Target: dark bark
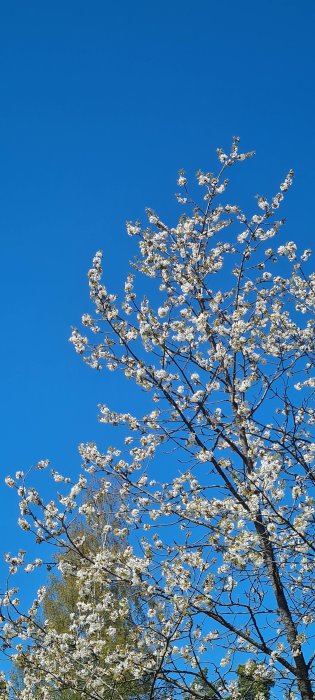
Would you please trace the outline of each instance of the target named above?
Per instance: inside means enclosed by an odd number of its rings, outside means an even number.
[[[256,530],[262,545],[263,556],[277,603],[280,617],[284,627],[294,660],[295,666],[295,675],[297,680],[297,684],[303,700],[314,700],[314,695],[309,675],[309,670],[302,651],[301,646],[297,640],[297,630],[288,605],[285,593],[280,576],[273,549],[261,512],[259,510],[255,523]]]

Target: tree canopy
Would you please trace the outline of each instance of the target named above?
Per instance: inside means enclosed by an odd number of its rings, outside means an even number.
[[[165,223],[153,210],[147,210],[148,226],[127,222],[127,233],[139,241],[139,257],[134,257],[122,300],[102,282],[102,252],[97,252],[88,276],[94,312],[82,315],[84,333],[74,327],[70,341],[91,368],[121,373],[143,393],[144,412],[136,412],[131,404],[120,410],[124,398],[99,406],[99,420],[106,425],[120,427],[117,445],[103,450],[93,443],[80,445],[81,473],[74,483],[58,474],[57,480],[63,482],[64,492],[46,503],[35,489],[28,486],[22,473],[7,478],[7,484],[18,490],[21,512],[20,527],[34,531],[38,541],[53,542],[74,556],[74,560],[61,557],[58,565],[63,577],[74,576],[78,598],[70,629],[57,631],[46,622],[38,624],[35,616],[46,594],[42,587],[30,611],[22,611],[12,582],[2,598],[5,643],[22,655],[24,640],[32,640],[21,700],[29,700],[36,692],[40,700],[47,700],[53,691],[68,688],[92,700],[107,698],[120,684],[137,682],[145,674],[150,679],[151,697],[166,687],[172,700],[189,696],[205,698],[202,679],[211,679],[211,693],[222,699],[266,700],[270,694],[313,700],[314,656],[312,644],[314,632],[314,422],[314,336],[315,274],[307,270],[310,250],[299,252],[296,243],[281,238],[284,220],[278,216],[279,207],[294,178],[291,170],[271,198],[259,195],[253,212],[249,214],[228,198],[228,173],[253,153],[240,154],[238,139],[234,139],[230,154],[218,149],[219,173],[197,173],[201,196],[191,195],[184,172],[179,173],[179,203],[183,210],[176,225]],[[93,556],[86,553],[79,535],[72,540],[68,525],[75,512],[97,523],[102,497],[113,488],[119,491],[119,525],[103,524],[102,545]],[[126,590],[136,592],[142,620],[131,628],[127,644],[121,644],[120,628],[130,618],[130,597]],[[12,574],[24,563],[24,552],[8,559]],[[95,474],[102,480],[82,505],[82,498]],[[109,547],[107,535],[113,528],[123,547]],[[27,571],[42,564],[39,560],[26,564]]]

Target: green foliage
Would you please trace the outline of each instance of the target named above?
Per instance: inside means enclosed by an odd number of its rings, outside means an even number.
[[[78,588],[75,576],[70,573],[62,576],[51,575],[43,606],[44,617],[48,620],[50,626],[58,632],[63,633],[67,631],[71,622],[71,615],[76,613],[78,598]],[[122,648],[127,646],[132,632],[136,625],[140,622],[141,612],[136,594],[131,592],[127,585],[113,581],[111,591],[118,599],[122,596],[128,598],[130,612],[127,617],[119,619],[116,623],[116,631],[115,640],[111,643],[110,639],[106,634],[106,628],[112,624],[105,614],[103,622],[104,636],[108,641],[104,651],[104,655],[118,644]],[[73,541],[84,540],[80,547],[80,555],[73,550],[69,550],[66,554],[62,554],[59,558],[75,566],[83,556],[94,557],[100,545],[98,532],[87,527],[77,527],[72,534]],[[129,676],[118,684],[116,693],[111,690],[104,694],[104,700],[112,700],[124,698],[143,698],[148,696],[150,688],[149,678],[145,677],[138,680],[132,681]],[[81,700],[80,693],[66,690],[53,694],[52,700]],[[96,601],[102,594],[101,585],[99,591],[95,590],[95,597]],[[117,542],[112,542],[110,547],[118,547]]]
[[[79,589],[75,573],[76,569],[85,557],[89,559],[93,558],[102,546],[103,528],[91,520],[87,519],[84,524],[78,522],[73,525],[69,534],[70,540],[74,546],[69,546],[56,556],[56,564],[67,562],[70,573],[51,573],[49,577],[41,613],[41,618],[46,620],[50,628],[61,634],[68,632],[72,617],[76,615],[79,598]],[[130,587],[125,583],[113,580],[111,587],[111,593],[118,599],[123,597],[128,599],[129,611],[127,617],[121,617],[115,622],[116,632],[114,641],[106,633],[106,628],[111,626],[111,620],[104,613],[103,626],[103,639],[108,640],[103,652],[104,656],[118,645],[123,650],[130,642],[132,633],[142,621],[142,614],[137,595],[135,590],[131,593]],[[148,676],[135,680],[130,680],[130,674],[116,684],[116,690],[111,689],[103,692],[102,700],[143,700],[149,697],[151,685]],[[82,700],[83,696],[80,692],[71,689],[51,690],[51,700]],[[113,503],[107,500],[97,505],[103,510],[103,517],[117,523],[113,510]],[[12,674],[13,683],[16,692],[23,686],[23,669],[16,667]],[[113,534],[113,527],[109,542],[110,550],[122,548],[125,544],[120,538],[119,545]],[[102,584],[99,589],[94,591],[95,600],[101,599],[102,593]]]
[[[0,680],[0,700],[8,700],[8,694],[5,681]]]
[[[273,680],[271,678],[259,677],[259,664],[253,661],[245,665],[239,665],[237,669],[238,681],[238,688],[242,700],[269,700],[271,691],[274,684]]]

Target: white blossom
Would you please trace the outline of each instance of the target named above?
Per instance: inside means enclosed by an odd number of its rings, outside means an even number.
[[[315,666],[311,648],[314,635],[314,533],[315,511],[314,478],[315,444],[314,376],[315,350],[314,329],[315,273],[307,274],[301,265],[309,259],[308,247],[300,256],[296,243],[281,240],[283,221],[277,213],[294,176],[291,170],[276,193],[259,197],[248,214],[228,196],[227,170],[254,154],[239,152],[239,139],[234,137],[230,151],[218,149],[218,173],[198,171],[200,203],[193,203],[185,173],[180,171],[177,185],[185,188],[180,218],[169,227],[154,211],[147,209],[148,225],[127,222],[127,232],[140,246],[124,285],[121,299],[103,284],[102,251],[96,253],[87,277],[94,311],[82,314],[83,334],[73,327],[70,342],[91,368],[120,374],[117,390],[107,389],[97,412],[104,435],[102,451],[93,441],[79,445],[80,466],[74,479],[52,468],[50,474],[37,474],[36,488],[28,484],[28,471],[6,477],[5,483],[17,492],[21,537],[35,537],[40,556],[27,557],[24,549],[4,555],[9,574],[1,593],[1,642],[4,653],[17,654],[23,671],[23,687],[16,700],[47,700],[64,690],[84,698],[123,697],[129,684],[138,695],[137,681],[154,679],[151,696],[166,688],[173,700],[204,692],[199,673],[211,670],[207,677],[221,700],[239,700],[238,663],[251,680],[275,684],[275,697],[299,696],[308,700]],[[65,632],[59,632],[41,614],[46,589],[41,586],[29,608],[25,610],[10,579],[20,571],[38,578],[55,563],[58,576],[72,578],[78,600]],[[77,523],[87,525],[98,541],[92,552]],[[39,480],[51,477],[54,491],[38,488]],[[125,378],[133,389],[131,405],[123,388]],[[45,458],[35,465],[41,471],[50,464]],[[280,242],[268,248],[271,238]]]

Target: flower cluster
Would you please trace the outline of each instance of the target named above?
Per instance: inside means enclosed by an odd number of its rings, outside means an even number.
[[[62,576],[71,571],[78,589],[78,605],[68,632],[61,634],[38,620],[37,613],[44,592],[40,592],[28,614],[20,612],[15,589],[8,587],[2,599],[5,645],[17,652],[24,671],[25,686],[19,693],[20,700],[47,699],[51,688],[66,689],[97,700],[124,682],[146,677],[155,693],[166,684],[174,699],[193,691],[194,698],[205,697],[200,679],[211,673],[212,692],[222,699],[236,697],[235,668],[241,659],[256,682],[276,681],[280,692],[299,692],[303,700],[312,700],[313,659],[306,642],[314,633],[314,537],[315,507],[314,480],[315,438],[314,434],[315,274],[306,275],[301,265],[311,251],[299,257],[296,244],[291,241],[270,248],[272,239],[280,236],[284,219],[274,219],[294,176],[291,170],[273,197],[258,196],[254,212],[249,216],[228,200],[226,170],[254,154],[239,154],[239,139],[234,139],[230,155],[219,149],[219,174],[198,172],[197,181],[204,194],[201,203],[193,202],[184,172],[179,174],[180,204],[188,208],[175,226],[167,226],[153,210],[147,210],[148,226],[127,222],[127,233],[139,241],[139,252],[126,279],[123,300],[108,291],[102,281],[102,253],[96,253],[89,275],[90,294],[95,313],[82,316],[85,336],[73,328],[70,342],[92,368],[119,371],[154,405],[143,415],[99,405],[99,421],[107,426],[120,426],[121,444],[101,452],[94,442],[80,445],[81,474],[75,483],[52,469],[52,476],[65,490],[48,503],[20,477],[6,477],[7,486],[17,490],[20,501],[20,528],[33,532],[38,540],[75,553],[75,565],[65,558],[59,564]],[[87,555],[82,542],[73,540],[69,523],[77,515],[102,532],[101,545],[93,557]],[[128,644],[121,646],[117,625],[129,615],[127,590],[133,591],[141,611],[141,623],[131,628]],[[6,555],[12,576],[21,565],[28,573],[43,565],[39,558],[25,564],[25,553],[20,551],[17,556]],[[104,518],[104,502],[115,490],[116,519]],[[141,297],[137,282],[140,275],[149,278],[150,296]],[[113,592],[113,584],[122,591],[118,604]],[[111,537],[121,544],[111,547]],[[104,610],[108,624],[104,630]]]

